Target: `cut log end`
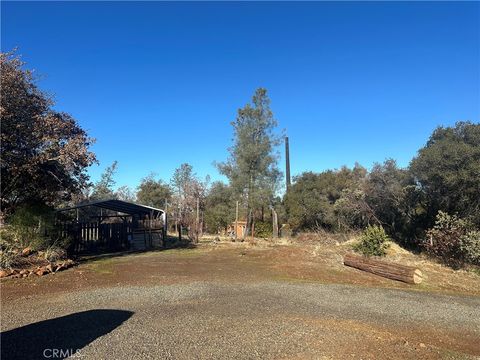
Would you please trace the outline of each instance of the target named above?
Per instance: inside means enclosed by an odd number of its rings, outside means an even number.
[[[423,280],[423,275],[421,271],[422,270],[416,269],[415,270],[413,274],[413,283],[416,284],[420,284]]]

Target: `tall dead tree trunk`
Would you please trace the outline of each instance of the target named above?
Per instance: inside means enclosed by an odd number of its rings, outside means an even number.
[[[272,237],[275,239],[279,238],[278,237],[278,216],[276,211],[273,206],[272,209]]]
[[[199,239],[199,235],[200,231],[199,227],[200,223],[199,204],[199,198],[197,198],[196,201],[196,216],[195,233],[195,242],[198,243]]]

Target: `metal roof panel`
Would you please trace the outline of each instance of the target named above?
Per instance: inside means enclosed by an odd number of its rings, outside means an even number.
[[[131,215],[136,214],[151,214],[149,213],[163,214],[164,210],[148,206],[125,201],[116,199],[108,199],[95,201],[79,204],[75,206],[56,210],[60,212],[77,209],[90,206],[93,206],[111,210],[120,212]]]

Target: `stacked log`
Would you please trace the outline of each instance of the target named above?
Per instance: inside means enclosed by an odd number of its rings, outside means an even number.
[[[413,267],[397,264],[390,263],[365,257],[358,256],[351,254],[346,254],[344,257],[344,265],[352,267],[378,275],[387,278],[413,284],[420,284],[423,279],[422,272],[418,269]]]
[[[57,263],[49,263],[48,265],[40,266],[30,269],[6,269],[0,270],[0,278],[10,277],[13,278],[21,278],[30,276],[34,275],[41,276],[48,274],[54,274],[59,271],[67,269],[75,265],[74,261],[70,259],[65,260],[56,262]]]

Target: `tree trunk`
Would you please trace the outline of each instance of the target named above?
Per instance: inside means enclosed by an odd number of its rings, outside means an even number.
[[[278,226],[278,217],[277,213],[273,207],[272,208],[272,237],[277,240],[279,231]]]
[[[198,243],[199,239],[200,230],[199,228],[200,222],[199,205],[199,199],[197,196],[196,203],[196,215],[195,232],[195,242]]]
[[[174,231],[177,232],[178,232],[178,217],[175,211],[173,211],[173,216],[175,220],[175,227]]]
[[[254,239],[255,233],[255,220],[253,216],[252,217],[252,228],[251,232],[252,240]]]
[[[252,223],[252,210],[250,209],[248,210],[247,211],[247,218],[245,230],[243,234],[242,241],[244,241],[248,236],[250,232],[250,230]]]
[[[234,231],[235,237],[235,241],[237,240],[238,236],[238,221],[239,203],[237,199],[236,203],[236,207],[235,220],[235,227]]]
[[[413,284],[421,284],[423,277],[421,271],[416,268],[397,264],[389,263],[383,261],[371,259],[365,257],[357,256],[350,254],[346,254],[344,257],[344,265],[352,267],[387,278]]]
[[[247,205],[247,215],[246,226],[244,234],[242,241],[244,241],[248,235],[249,233],[250,228],[252,224],[252,196],[254,180],[254,177],[252,173],[250,173],[249,184],[248,184]]]

